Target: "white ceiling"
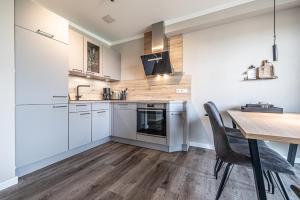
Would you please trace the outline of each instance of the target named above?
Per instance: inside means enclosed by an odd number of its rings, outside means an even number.
[[[272,0],[115,0],[112,2],[109,0],[36,0],[47,8],[69,20],[75,24],[102,38],[106,43],[110,44],[128,40],[131,38],[137,38],[149,28],[151,24],[161,21],[165,21],[166,27],[171,26],[185,22],[185,23],[200,16],[204,16],[232,8],[240,7],[244,6],[245,7],[254,3],[265,2],[270,7],[272,4]],[[109,15],[116,20],[112,23],[108,24],[102,20],[102,16]],[[281,2],[299,2],[299,0],[278,0]],[[176,30],[178,31],[178,26]]]

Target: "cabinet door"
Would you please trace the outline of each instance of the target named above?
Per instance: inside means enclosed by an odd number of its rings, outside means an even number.
[[[169,145],[179,145],[183,144],[184,125],[184,122],[182,116],[183,113],[181,112],[170,112],[168,118],[169,126],[168,135]]]
[[[136,114],[137,115],[135,110],[117,109],[114,110],[113,119],[113,136],[130,139],[136,140],[136,136],[137,118]]]
[[[84,60],[83,56],[84,52],[83,47],[84,44],[83,35],[71,29],[69,31],[69,69],[70,71],[74,71],[83,72],[84,68],[83,66],[84,64]]]
[[[78,113],[69,113],[69,148],[71,149],[85,145],[91,143],[91,112],[80,112]]]
[[[87,37],[84,37],[84,71],[88,74],[94,75],[97,76],[102,76],[102,48],[97,41]]]
[[[110,136],[110,114],[109,110],[101,110],[97,111],[93,111],[92,114],[92,141],[96,141]]]
[[[109,77],[114,80],[120,80],[121,78],[121,57],[120,53],[116,51],[111,48],[105,47],[103,45],[103,76],[105,77]]]
[[[32,31],[37,32],[43,35],[68,44],[69,36],[68,31],[69,27],[68,21],[52,12],[44,8],[31,0],[15,0],[15,24],[22,27]]]
[[[16,66],[16,101],[17,105],[26,104],[50,104],[55,103],[55,97],[62,97],[67,104],[68,88],[68,49],[66,44],[47,38],[19,27],[15,27],[15,48],[16,60],[15,58]]]
[[[59,105],[36,105],[16,106],[16,166],[19,167],[50,157],[68,150],[68,104],[61,104]]]

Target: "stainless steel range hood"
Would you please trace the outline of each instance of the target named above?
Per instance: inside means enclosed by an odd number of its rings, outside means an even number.
[[[162,74],[171,74],[173,73],[173,69],[171,64],[170,59],[169,53],[167,47],[167,40],[164,33],[164,22],[159,22],[157,23],[152,25],[152,30],[151,47],[152,53],[141,56],[146,76],[152,76]]]

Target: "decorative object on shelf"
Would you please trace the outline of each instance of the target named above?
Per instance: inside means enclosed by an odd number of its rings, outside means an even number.
[[[266,80],[275,79],[279,78],[275,75],[275,72],[273,64],[267,60],[263,60],[261,66],[257,68],[254,68],[256,67],[252,65],[242,74],[245,81],[250,80]]]
[[[253,80],[257,79],[257,68],[256,70],[255,66],[251,65],[252,66],[249,66],[247,70],[243,73],[244,79],[245,80]]]
[[[261,79],[271,78],[275,76],[274,67],[272,63],[267,60],[263,60],[261,65],[258,69],[258,78]]]
[[[278,59],[278,50],[276,42],[276,0],[274,0],[274,6],[273,15],[274,19],[273,17],[274,23],[274,36],[273,34],[274,39],[274,43],[272,48],[273,52],[273,61],[277,61]]]

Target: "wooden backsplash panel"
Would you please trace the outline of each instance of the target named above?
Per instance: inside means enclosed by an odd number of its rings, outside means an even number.
[[[149,32],[144,33],[144,54],[151,54],[152,52],[152,33],[151,31]]]
[[[183,72],[183,39],[182,35],[178,35],[174,36],[173,36],[169,38],[168,39],[168,47],[170,55],[170,59],[174,70],[174,72]]]
[[[163,77],[156,77],[147,79],[135,80],[124,80],[119,82],[115,82],[111,83],[111,90],[122,90],[128,87],[128,100],[191,100],[191,75],[182,75],[180,76],[171,76],[166,79]],[[183,94],[177,94],[175,90],[179,88],[182,89],[187,89],[189,93]]]
[[[183,72],[183,39],[182,34],[173,36],[167,38],[168,42],[168,49],[170,54],[170,58],[172,66],[173,66],[174,72]],[[148,54],[152,53],[152,32],[148,32],[144,33],[144,54]]]

